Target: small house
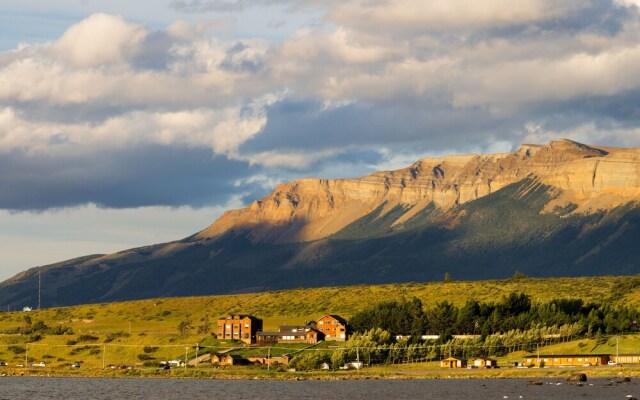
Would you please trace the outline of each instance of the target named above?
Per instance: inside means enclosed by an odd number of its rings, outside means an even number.
[[[447,368],[451,369],[460,368],[466,368],[467,364],[466,360],[454,357],[450,357],[440,361],[441,368]]]
[[[211,359],[211,365],[244,365],[249,363],[248,360],[238,355],[226,354],[212,354]]]
[[[496,360],[489,358],[475,358],[473,361],[472,365],[476,367],[477,368],[494,368],[498,365],[497,364]]]
[[[285,355],[283,356],[276,356],[272,357],[260,356],[248,357],[248,362],[253,364],[274,365],[285,365],[289,363],[289,356]]]

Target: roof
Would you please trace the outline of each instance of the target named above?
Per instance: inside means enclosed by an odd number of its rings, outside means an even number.
[[[280,326],[279,329],[281,331],[292,331],[293,329],[300,330],[304,331],[310,329],[311,327],[307,325],[295,325],[291,326],[283,325],[285,326]]]
[[[253,321],[261,321],[261,319],[251,315],[237,314],[226,314],[228,315],[223,315],[218,319],[221,320],[240,320],[245,319],[247,318],[252,320]]]
[[[530,354],[532,355],[526,355],[523,357],[528,358],[565,358],[572,357],[570,358],[577,357],[601,357],[605,356],[608,357],[612,355],[610,354],[540,354],[539,356],[534,354]]]
[[[453,357],[449,357],[443,360],[440,361],[461,361],[464,359]]]
[[[302,331],[298,332],[258,332],[257,335],[260,336],[281,336],[279,337],[285,336],[289,336],[296,335],[303,336],[305,335],[305,331]]]
[[[342,324],[346,326],[347,322],[345,319],[338,315],[334,314],[328,314],[324,316],[319,319],[323,319],[327,317],[330,317],[336,320]]]
[[[239,355],[228,354],[223,357],[226,357],[224,358],[229,357],[235,360],[240,360],[245,358]]]

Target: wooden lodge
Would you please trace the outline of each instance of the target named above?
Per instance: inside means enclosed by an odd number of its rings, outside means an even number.
[[[591,366],[606,365],[610,359],[610,355],[606,354],[569,354],[565,355],[530,355],[526,356],[524,364],[527,366],[539,367],[548,366]]]

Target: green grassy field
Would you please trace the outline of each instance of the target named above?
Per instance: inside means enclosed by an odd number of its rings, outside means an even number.
[[[200,297],[169,298],[46,309],[27,312],[0,312],[0,332],[9,332],[21,326],[25,315],[29,315],[34,323],[40,319],[49,327],[66,326],[73,328],[73,335],[48,335],[27,346],[28,336],[12,334],[0,334],[0,359],[12,364],[44,361],[47,365],[65,367],[76,361],[83,361],[86,367],[97,368],[110,364],[141,365],[183,357],[186,349],[189,357],[195,355],[196,344],[206,348],[200,351],[209,351],[237,346],[235,342],[215,340],[210,334],[197,332],[207,316],[213,332],[218,316],[228,313],[251,314],[264,319],[264,330],[271,330],[285,324],[300,324],[328,313],[337,314],[347,318],[371,304],[381,301],[418,297],[427,308],[445,299],[461,306],[469,297],[485,302],[498,300],[503,296],[515,291],[529,294],[534,301],[545,301],[555,298],[581,298],[586,301],[609,302],[615,304],[640,305],[640,276],[627,277],[557,278],[549,279],[515,279],[484,281],[466,281],[443,283],[415,283],[288,290],[251,294]],[[611,338],[601,343],[592,338],[548,347],[545,352],[613,352]],[[620,341],[620,352],[640,352],[640,339],[630,336]],[[178,333],[178,323],[189,320],[193,328],[183,335]]]

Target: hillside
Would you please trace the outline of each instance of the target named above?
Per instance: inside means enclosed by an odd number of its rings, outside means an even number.
[[[203,346],[219,346],[226,349],[232,344],[214,340],[209,333],[199,333],[198,328],[206,321],[213,325],[218,316],[228,313],[247,313],[263,318],[265,330],[276,329],[279,325],[302,323],[328,313],[337,313],[347,318],[376,302],[418,297],[427,309],[446,299],[461,307],[469,297],[484,302],[497,301],[515,291],[527,293],[534,302],[544,302],[556,298],[580,298],[586,301],[640,307],[640,276],[628,277],[606,277],[585,278],[517,279],[439,283],[416,283],[301,289],[250,294],[153,299],[105,304],[94,304],[20,312],[0,312],[0,333],[9,332],[24,325],[24,316],[29,316],[34,323],[41,320],[49,327],[73,328],[73,334],[49,335],[34,341],[27,335],[0,334],[0,360],[7,360],[13,365],[23,361],[25,344],[29,342],[29,358],[38,361],[45,360],[50,366],[64,366],[81,359],[85,368],[100,368],[103,362],[102,351],[106,351],[106,364],[131,364],[143,361],[144,354],[156,360],[177,358],[183,356],[185,345],[199,343]],[[551,346],[548,351],[599,352],[610,352],[615,348],[605,342],[583,339],[586,345],[575,342]],[[639,338],[630,337],[621,341],[621,351],[633,351],[637,346]],[[178,334],[178,325],[183,321],[191,321],[192,329],[186,334]],[[526,353],[522,352],[511,356],[519,359]]]
[[[0,305],[15,307],[37,304],[38,272],[42,280],[42,305],[51,306],[160,297],[252,292],[290,288],[417,281],[438,281],[448,272],[456,279],[508,278],[517,271],[536,277],[565,276],[624,275],[640,273],[640,248],[636,245],[640,232],[640,150],[590,146],[565,140],[542,145],[524,145],[512,153],[458,156],[419,160],[408,168],[351,179],[304,179],[280,185],[269,195],[240,210],[229,211],[208,228],[184,240],[129,250],[111,255],[85,257],[24,272],[0,284]]]

